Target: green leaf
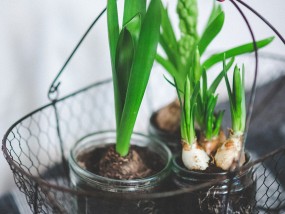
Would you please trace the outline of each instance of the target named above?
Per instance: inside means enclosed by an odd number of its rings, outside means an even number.
[[[248,43],[243,45],[242,45],[228,50],[220,53],[215,54],[210,57],[203,63],[203,68],[204,66],[207,70],[215,64],[224,60],[224,55],[226,55],[226,59],[236,56],[241,55],[247,53],[253,52],[254,50],[253,43]],[[258,48],[262,48],[266,46],[272,42],[274,38],[275,37],[270,37],[256,42]]]
[[[226,70],[226,64],[225,60],[226,56],[224,56],[223,64],[223,68],[224,74],[226,85],[227,90],[230,104],[230,108],[232,117],[232,121],[233,121],[234,115],[234,108],[233,110],[234,102],[233,96],[232,94],[230,85]]]
[[[221,5],[216,5],[218,4],[214,1],[213,0],[213,5],[210,16],[209,16],[206,27],[207,29],[207,27],[216,17],[216,16],[220,14],[221,11],[222,13],[222,9]]]
[[[159,40],[160,22],[161,17],[160,14],[160,4],[161,4],[160,0],[151,0],[149,7],[143,20],[138,43],[134,57],[133,64],[129,80],[125,104],[124,106],[120,124],[119,129],[117,133],[117,138],[116,151],[122,156],[126,156],[129,150],[130,141],[134,126],[137,116],[149,78],[151,69],[155,58],[156,54],[157,45]]]
[[[134,53],[134,45],[132,37],[129,31],[125,28],[121,31],[119,38],[117,46],[116,57],[116,62],[115,60],[116,68],[116,74],[118,82],[118,87],[120,94],[120,103],[123,105],[120,105],[121,109],[119,110],[118,111],[118,116],[119,122],[121,119],[121,114],[123,110],[123,106],[125,105],[125,101],[129,80],[132,64]]]
[[[178,77],[178,72],[172,63],[168,60],[164,59],[161,55],[157,54],[156,55],[156,61],[164,67],[167,72],[168,70],[168,72],[171,76],[175,78]]]
[[[124,27],[127,28],[130,33],[131,34],[135,44],[136,47],[137,45],[138,40],[141,27],[141,20],[142,18],[140,13],[139,13],[137,14],[132,18],[131,19],[130,21],[126,23]]]
[[[190,116],[192,116],[191,111],[192,111],[191,106],[191,92],[190,81],[188,77],[187,77],[185,81],[184,94],[184,102],[183,106],[185,118],[185,126],[188,127],[190,127],[191,122],[193,122],[193,118]],[[188,141],[190,141],[190,135],[188,131],[187,134],[187,138],[184,140],[187,140],[188,143],[192,143]],[[189,128],[187,129],[191,130]]]
[[[194,82],[195,83],[196,83],[200,80],[201,74],[200,55],[198,47],[196,45],[196,48],[194,52],[193,60],[191,69],[192,71],[192,75],[189,77],[193,78]]]
[[[167,9],[163,7],[162,3],[161,6],[161,27],[162,31],[161,34],[163,38],[169,45],[169,47],[173,48],[173,49],[177,50],[177,40],[174,32],[173,29],[170,19],[168,15],[168,13]]]
[[[224,13],[222,10],[214,19],[207,27],[201,38],[198,43],[200,55],[202,55],[208,46],[220,32],[223,26],[224,22]]]
[[[219,85],[225,74],[223,73],[225,72],[227,73],[233,64],[235,59],[233,56],[230,61],[225,67],[219,74],[212,83],[209,89],[208,88],[208,92],[212,94],[215,93],[216,90]]]
[[[217,118],[216,116],[215,120],[216,118],[215,125],[213,133],[213,136],[218,136],[219,133],[221,128],[223,118],[224,114],[225,111],[220,111],[219,113],[218,111]]]
[[[180,62],[179,61],[179,56],[180,58],[178,51],[170,45],[170,43],[166,41],[165,36],[164,38],[161,34],[160,36],[160,38],[159,42],[167,57],[170,62],[177,68],[178,68]]]
[[[116,122],[117,128],[119,124],[120,114],[120,109],[122,109],[122,104],[120,100],[120,92],[118,88],[118,81],[115,66],[116,51],[118,38],[119,38],[119,27],[118,18],[117,5],[116,0],[108,0],[107,5],[107,13],[108,33],[109,43],[110,49],[110,53],[112,69],[113,82],[114,92],[115,106]]]
[[[123,22],[123,26],[127,23],[135,16],[139,13],[144,17],[144,16],[146,12],[146,0],[125,0],[124,7]]]

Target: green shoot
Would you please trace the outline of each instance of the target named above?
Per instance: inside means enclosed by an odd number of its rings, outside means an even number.
[[[199,85],[198,83],[192,92],[191,93],[191,88],[194,86],[191,86],[191,82],[188,76],[187,77],[185,81],[183,98],[183,100],[178,91],[179,90],[175,80],[175,84],[180,104],[181,108],[181,136],[183,141],[188,144],[191,145],[195,142],[196,138],[195,128],[194,124],[195,120],[195,114],[197,105],[196,100],[197,96],[199,92]]]
[[[217,99],[218,97],[215,93],[217,88],[224,76],[224,72],[226,72],[228,72],[234,62],[234,58],[232,58],[225,67],[225,71],[224,70],[224,68],[215,79],[208,89],[206,72],[205,68],[202,74],[202,79],[201,92],[198,94],[197,99],[197,107],[196,120],[198,123],[201,129],[204,133],[205,137],[209,140],[213,138],[218,136],[222,122],[222,120],[224,112],[222,111],[216,113],[215,110],[214,112],[217,103]]]
[[[130,140],[138,113],[149,78],[151,69],[156,55],[157,46],[159,39],[161,3],[160,0],[152,0],[149,5],[146,11],[146,0],[137,1],[129,0],[125,0],[123,19],[123,24],[120,31],[118,16],[118,12],[116,0],[108,0],[107,7],[107,16],[109,40],[114,92],[116,120],[117,134],[116,151],[122,156],[128,155]]]
[[[227,74],[225,72],[225,78],[230,104],[231,113],[232,121],[232,125],[233,133],[237,135],[241,135],[244,133],[246,121],[246,103],[245,98],[244,77],[244,65],[241,72],[237,65],[235,67],[233,76],[233,80],[232,89],[231,89]],[[224,69],[225,67],[225,62],[224,64]]]

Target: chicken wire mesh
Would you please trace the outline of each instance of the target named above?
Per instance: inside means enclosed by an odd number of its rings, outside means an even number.
[[[14,175],[15,181],[20,191],[24,193],[27,201],[33,213],[69,213],[78,212],[78,200],[85,204],[96,200],[101,197],[116,197],[108,193],[104,194],[92,191],[78,191],[73,188],[70,180],[67,160],[69,155],[70,149],[81,137],[98,131],[115,129],[115,118],[113,106],[112,81],[108,80],[90,86],[51,103],[33,112],[19,120],[9,129],[4,137],[2,149]],[[276,57],[262,56],[260,62],[260,79],[265,73],[272,72],[271,78],[263,79],[257,91],[257,99],[252,124],[248,134],[247,150],[252,154],[252,165],[254,172],[251,179],[256,183],[252,213],[280,213],[285,212],[285,152],[284,141],[285,137],[284,130],[284,99],[282,99],[284,80],[283,76],[285,61]],[[156,72],[152,77],[148,86],[136,124],[135,130],[147,134],[150,115],[166,102],[171,101],[174,97],[173,89],[164,83],[160,73]],[[139,198],[138,207],[146,206],[141,213],[162,213],[152,209],[149,203],[141,203],[145,200],[153,197],[173,201],[179,196],[194,192],[198,192],[205,187],[205,184],[178,190],[163,191],[159,193],[135,196],[134,198]],[[242,57],[240,60],[246,63],[251,61],[252,57]],[[101,213],[100,211],[92,210],[92,213]],[[219,105],[224,108],[225,103]],[[267,99],[270,93],[270,101]],[[208,185],[214,185],[210,181]],[[125,197],[129,199],[126,193]],[[215,181],[219,183],[223,181]]]
[[[285,138],[284,117],[283,111],[285,103],[282,96],[283,86],[285,81],[284,74],[285,60],[279,56],[262,54],[259,63],[258,92],[251,125],[248,135],[246,146],[247,151],[251,154],[251,159],[248,165],[242,167],[237,171],[225,173],[224,177],[196,185],[185,186],[181,189],[165,188],[162,192],[131,194],[130,193],[118,194],[88,190],[76,190],[71,182],[68,161],[70,151],[74,144],[84,136],[104,130],[115,130],[115,121],[113,97],[111,80],[96,83],[58,100],[58,85],[57,79],[93,26],[105,11],[105,8],[84,35],[53,82],[49,92],[50,104],[38,109],[19,120],[7,131],[3,139],[2,149],[13,173],[15,182],[20,191],[24,193],[28,204],[33,213],[158,213],[197,213],[190,200],[198,196],[199,208],[199,213],[285,213],[285,149],[284,142]],[[155,66],[156,71],[152,76],[146,92],[136,124],[135,131],[148,134],[149,119],[154,111],[175,99],[175,92],[162,77],[161,68]],[[251,55],[236,58],[236,63],[244,63],[249,71],[246,75],[246,87],[249,91],[254,79],[254,59]],[[242,189],[236,190],[234,185],[240,186],[242,179],[235,179],[249,168],[251,172],[246,179],[247,185]],[[221,109],[228,109],[225,87],[219,87],[218,92],[224,103],[218,104]],[[130,210],[126,204],[117,204],[118,197],[127,200],[127,205],[132,204],[135,210]],[[222,200],[211,189],[223,187]],[[107,200],[107,209],[102,210],[98,203],[102,198]],[[230,120],[230,115],[228,110],[225,115],[225,128]],[[213,75],[222,69],[215,66],[212,70]],[[217,207],[217,203],[222,203],[222,210]],[[157,208],[155,204],[159,204],[164,208]],[[247,99],[251,95],[247,92]],[[209,194],[210,198],[206,200]]]

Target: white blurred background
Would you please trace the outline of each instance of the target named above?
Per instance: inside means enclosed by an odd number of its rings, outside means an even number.
[[[49,102],[47,98],[47,92],[50,84],[78,41],[94,19],[104,7],[107,1],[75,0],[23,0],[19,1],[13,0],[0,0],[0,78],[1,82],[0,99],[1,103],[0,112],[0,134],[1,138],[12,123],[33,110]],[[86,40],[62,77],[61,96],[91,83],[111,76],[106,27],[106,15],[101,20]],[[225,25],[222,32],[209,48],[209,50],[222,49],[250,41],[250,36],[243,20],[230,3],[226,1],[223,4],[226,16]],[[285,4],[284,0],[248,0],[247,2],[268,19],[281,33],[285,36]],[[14,187],[13,176],[6,161],[1,152],[0,157],[0,195]],[[274,34],[259,20],[247,12],[255,32],[256,38],[261,39]],[[199,17],[200,21],[199,30],[201,31],[206,21],[212,5],[212,0],[199,0]],[[277,38],[270,46],[266,48],[266,52],[275,53],[285,55],[285,48]],[[175,12],[175,1],[169,0],[169,10],[173,19],[177,22]]]

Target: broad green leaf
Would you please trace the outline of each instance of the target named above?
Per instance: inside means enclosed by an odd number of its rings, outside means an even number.
[[[120,113],[120,109],[122,109],[122,104],[120,101],[120,93],[118,89],[118,83],[116,71],[115,66],[116,51],[118,38],[119,38],[119,27],[118,18],[117,5],[116,0],[108,0],[107,5],[107,13],[108,33],[109,43],[110,49],[110,53],[112,69],[113,82],[114,92],[115,106],[116,122],[117,128],[119,124]]]
[[[215,64],[224,60],[224,55],[226,55],[226,59],[236,56],[241,55],[247,53],[253,52],[254,51],[254,47],[252,42],[251,42],[228,50],[220,53],[215,54],[210,57],[203,63],[203,67],[208,70],[211,67]],[[258,48],[262,48],[266,46],[273,41],[274,37],[270,37],[256,42]]]
[[[134,58],[127,91],[126,99],[121,119],[117,139],[116,150],[121,156],[125,156],[128,153],[130,141],[134,126],[137,116],[148,81],[150,73],[156,54],[157,45],[159,40],[160,22],[161,17],[160,14],[161,11],[160,6],[161,3],[160,0],[151,0],[149,7],[143,20],[142,27],[140,33],[138,44]]]
[[[146,0],[125,0],[124,7],[123,22],[123,26],[127,23],[135,16],[139,13],[143,16],[142,17],[143,19],[145,12],[146,14]]]
[[[127,28],[130,33],[131,34],[135,44],[136,47],[137,45],[138,40],[141,27],[141,20],[142,18],[140,13],[139,13],[135,15],[130,21],[126,23],[124,27]]]
[[[121,32],[119,38],[117,46],[115,66],[116,70],[116,74],[118,81],[118,87],[120,94],[120,103],[123,105],[120,105],[121,109],[119,111],[118,119],[121,120],[121,115],[125,101],[127,90],[132,64],[134,53],[134,43],[132,37],[132,36],[128,30],[128,29],[124,28]]]
[[[210,23],[209,24],[206,29],[198,43],[200,55],[202,55],[208,46],[220,32],[223,26],[224,22],[224,12],[222,11],[221,13],[216,16],[214,20]]]

